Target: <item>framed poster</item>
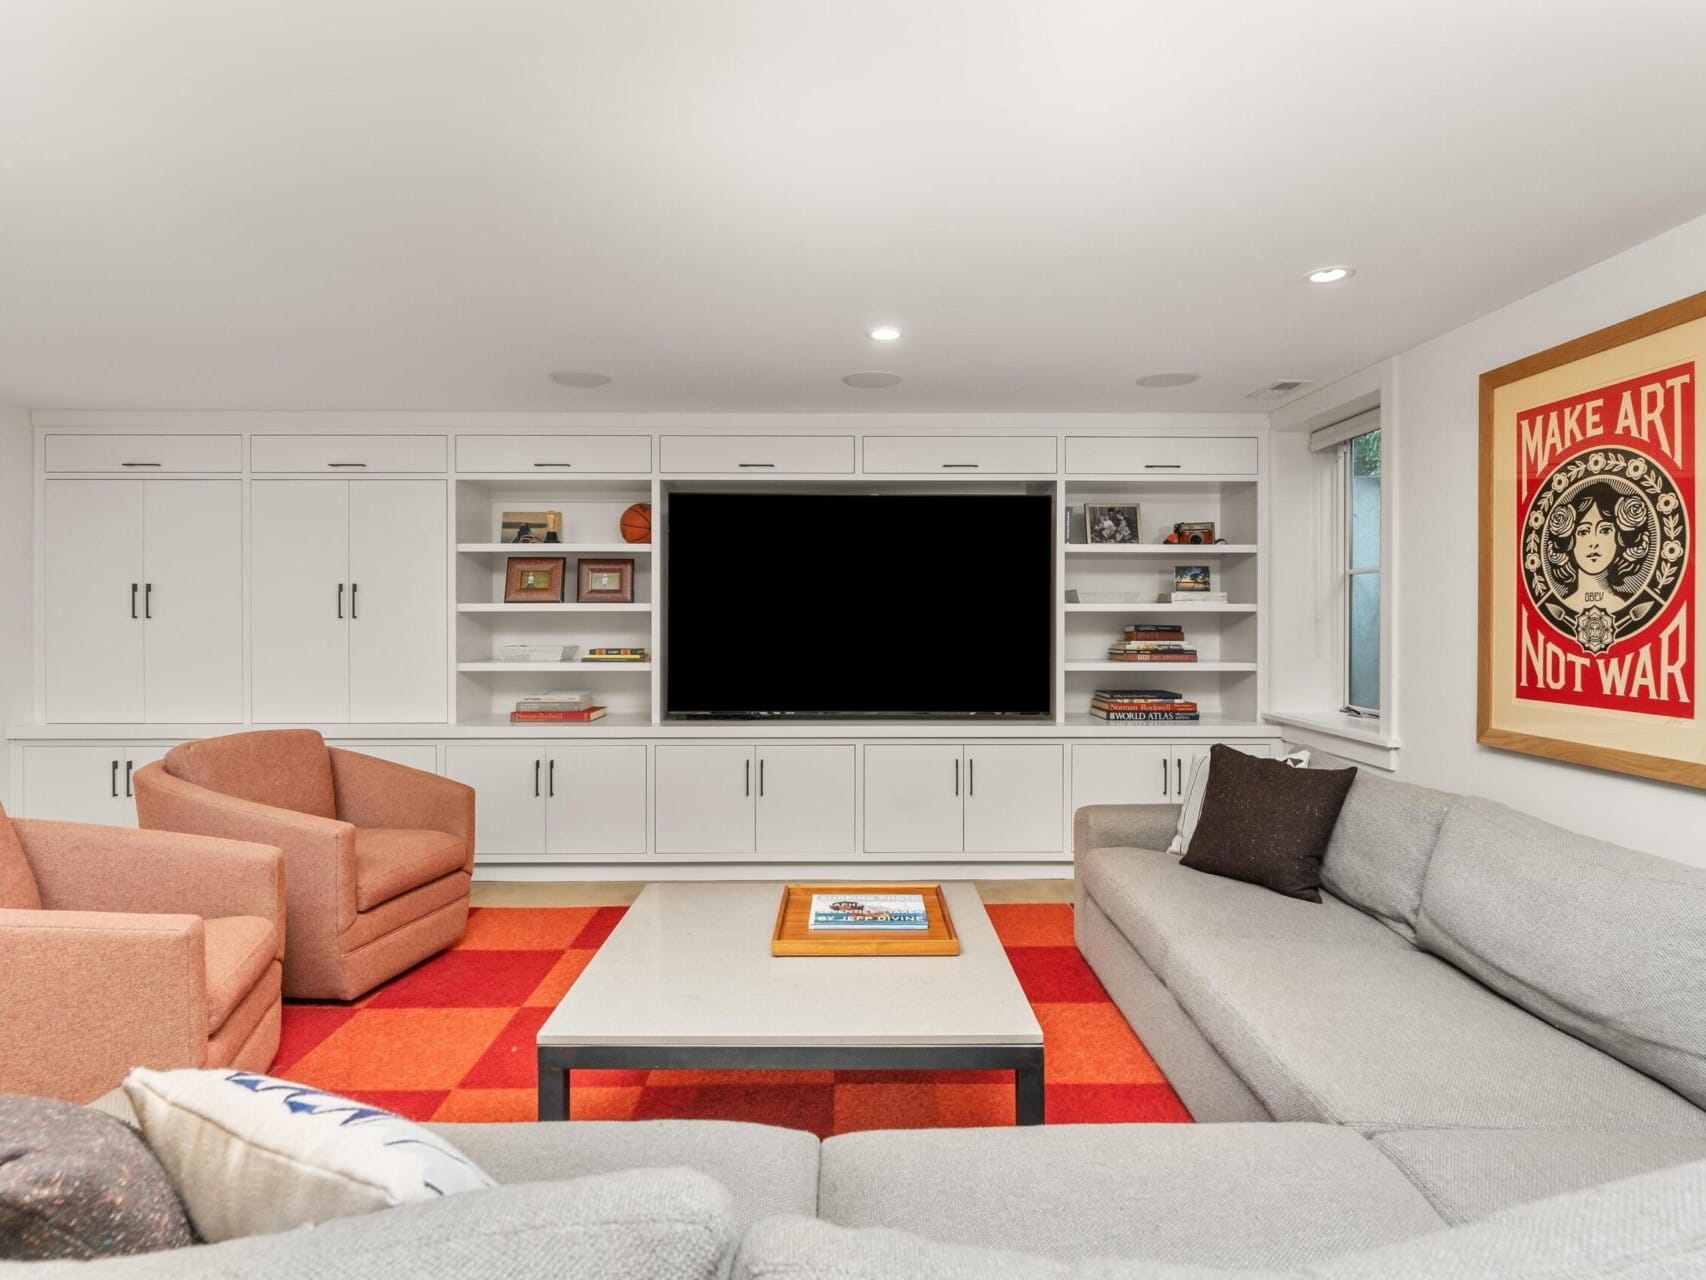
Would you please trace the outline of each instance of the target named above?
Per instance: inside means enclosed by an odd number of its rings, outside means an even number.
[[[1706,720],[1700,713],[1697,580],[1698,458],[1706,439],[1698,413],[1700,372],[1706,369],[1706,296],[1705,292],[1487,373],[1480,383],[1480,593],[1478,742],[1492,746],[1706,789]]]

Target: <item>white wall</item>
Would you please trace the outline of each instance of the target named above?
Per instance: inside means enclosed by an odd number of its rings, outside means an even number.
[[[32,448],[29,414],[22,409],[0,405],[0,735],[8,724],[28,721],[32,718],[33,658],[31,529],[33,517]],[[0,803],[11,804],[11,750],[0,736]]]
[[[1706,288],[1706,218],[1698,219],[1401,355],[1397,391],[1403,427],[1398,448],[1399,527],[1398,544],[1400,739],[1399,776],[1416,783],[1488,796],[1570,829],[1706,866],[1706,792],[1482,747],[1476,743],[1478,378],[1482,372]]]

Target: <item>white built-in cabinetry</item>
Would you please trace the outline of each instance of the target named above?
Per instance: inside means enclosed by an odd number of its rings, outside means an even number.
[[[1059,864],[1068,856],[1073,810],[1088,803],[1176,803],[1196,763],[1216,740],[1268,755],[1279,734],[1263,723],[1264,428],[1258,417],[1222,417],[1199,431],[1186,415],[1127,430],[1039,426],[960,430],[956,422],[848,431],[846,418],[801,429],[486,428],[203,429],[56,414],[38,428],[37,726],[15,726],[11,795],[26,816],[134,823],[129,778],[173,742],[245,725],[312,725],[342,744],[461,779],[477,789],[477,859],[487,873],[692,874],[696,865],[755,875],[782,865],[999,868]],[[673,723],[665,718],[668,501],[675,491],[771,486],[806,492],[1047,493],[1056,505],[1053,715],[1034,722]],[[564,541],[524,552],[564,560],[569,586],[561,604],[505,602],[504,511],[559,510]],[[1173,687],[1202,707],[1201,723],[1109,724],[1088,714],[1096,688]],[[1177,621],[1201,656],[1193,665],[1143,666],[1110,662],[1107,647],[1128,621]],[[590,725],[511,725],[507,713],[521,693],[585,688],[609,707],[609,717]],[[513,661],[498,651],[516,643],[647,647],[653,660],[620,666]],[[582,557],[634,559],[633,600],[576,602],[576,561]],[[922,589],[976,545],[921,528],[907,589]],[[1083,508],[1094,503],[1140,506],[1139,543],[1089,544]],[[731,565],[730,617],[699,642],[724,645],[737,638],[740,590],[788,590],[759,564]],[[1207,563],[1226,603],[1159,602],[1182,563]],[[1160,541],[1175,521],[1213,521],[1222,543],[1180,547]],[[618,522],[633,502],[652,504],[654,543],[626,544]],[[732,646],[729,661],[763,660]]]
[[[254,722],[432,722],[447,718],[444,551],[447,534],[446,492],[443,480],[351,480],[257,479],[251,483],[251,714]]]

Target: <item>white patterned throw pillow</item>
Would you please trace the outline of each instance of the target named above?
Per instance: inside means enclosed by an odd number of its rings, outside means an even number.
[[[1209,774],[1210,756],[1206,751],[1195,763],[1186,786],[1177,828],[1166,852],[1182,855],[1187,850],[1200,817]],[[1309,750],[1297,748],[1279,757],[1282,762],[1292,767],[1307,768],[1311,757]]]
[[[148,1144],[171,1177],[200,1235],[210,1242],[275,1232],[410,1202],[494,1187],[496,1183],[451,1145],[420,1126],[378,1108],[268,1076],[235,1070],[152,1070],[137,1067],[123,1083]]]

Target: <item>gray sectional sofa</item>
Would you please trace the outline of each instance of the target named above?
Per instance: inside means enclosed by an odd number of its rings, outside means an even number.
[[[1077,815],[1078,944],[1199,1121],[1221,1123],[859,1133],[830,1139],[761,1126],[712,1122],[443,1126],[441,1131],[505,1186],[292,1233],[97,1264],[31,1264],[19,1273],[104,1279],[292,1276],[323,1280],[373,1276],[738,1277],[742,1280],[1230,1280],[1231,1276],[1422,1280],[1483,1276],[1706,1278],[1706,873],[1572,835],[1494,805],[1362,775],[1354,783],[1326,859],[1326,900],[1314,905],[1185,869],[1164,849],[1177,814],[1171,807],[1091,807]]]

